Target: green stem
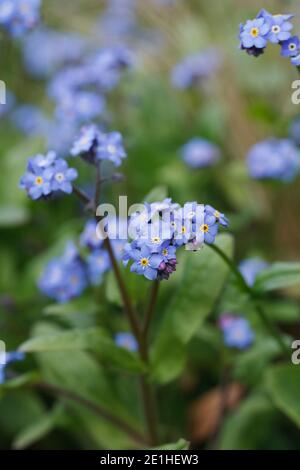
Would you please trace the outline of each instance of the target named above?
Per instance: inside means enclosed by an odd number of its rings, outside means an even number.
[[[265,313],[262,307],[259,303],[257,299],[256,294],[253,290],[245,281],[242,275],[234,263],[216,244],[208,245],[208,246],[219,255],[228,266],[232,272],[235,276],[240,286],[241,290],[248,294],[256,311],[262,322],[273,337],[277,342],[284,353],[285,354],[290,354],[290,350],[285,343],[278,329]]]
[[[157,300],[160,281],[156,280],[152,283],[148,306],[145,313],[144,324],[143,329],[143,333],[145,341],[147,342],[149,330],[151,322],[152,319],[155,312],[155,308]]]

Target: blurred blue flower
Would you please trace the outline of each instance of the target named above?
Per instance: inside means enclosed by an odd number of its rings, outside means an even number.
[[[297,145],[300,145],[300,117],[295,118],[290,125],[289,130],[289,136],[294,140]]]
[[[16,128],[26,135],[47,135],[50,128],[50,122],[49,120],[40,108],[32,105],[20,105],[12,112],[10,117],[11,121]]]
[[[86,48],[86,40],[78,34],[57,31],[43,27],[39,27],[28,34],[22,42],[22,50],[24,63],[27,71],[35,77],[42,78],[50,77],[54,72],[64,65],[77,61],[81,58]]]
[[[12,109],[15,103],[15,96],[10,91],[6,89],[5,96],[5,104],[0,103],[0,118],[1,118],[7,115]]]
[[[287,182],[294,180],[298,173],[300,168],[300,152],[294,143],[294,142],[288,139],[277,139],[269,139],[258,143],[253,146],[248,153],[247,158],[248,169],[251,177],[255,179],[269,179]]]
[[[185,58],[172,69],[171,76],[172,84],[177,88],[184,89],[188,88],[216,73],[221,64],[222,58],[220,52],[216,49],[211,48],[205,51],[191,55]]]
[[[60,119],[65,119],[72,120],[79,124],[93,119],[102,115],[105,109],[105,101],[104,97],[99,94],[93,92],[83,91],[79,91],[71,94],[66,94],[58,103],[56,109],[56,116]]]
[[[239,270],[247,284],[251,287],[254,285],[257,275],[262,271],[268,267],[268,263],[263,260],[259,258],[250,258],[242,261],[239,265]]]
[[[100,285],[102,281],[104,273],[108,271],[111,267],[110,259],[107,250],[98,249],[93,251],[88,255],[87,260],[87,271],[89,280],[92,285]]]
[[[6,369],[8,365],[14,362],[18,361],[22,361],[25,359],[25,355],[23,352],[19,351],[12,351],[10,352],[6,352],[4,355],[5,359],[5,363],[4,364],[0,364],[0,384],[2,384],[5,382],[6,376],[5,378],[6,373]]]
[[[92,219],[86,222],[84,229],[80,236],[80,242],[81,246],[86,247],[87,247],[92,250],[101,248],[103,241],[98,235],[97,230],[97,224],[96,220]]]
[[[78,251],[72,242],[67,245],[65,252],[61,257],[55,258],[48,263],[44,269],[42,274],[38,282],[39,289],[47,296],[61,303],[63,303],[81,295],[87,285],[87,275],[85,266],[79,255]]]
[[[38,23],[40,16],[40,0],[0,0],[0,25],[4,27],[12,36],[17,37],[21,36],[30,29],[31,29]]]
[[[232,316],[225,313],[221,318],[219,323],[224,335],[224,342],[226,346],[242,350],[248,348],[253,342],[255,337],[253,332],[249,323],[245,318]]]
[[[285,57],[293,57],[298,55],[300,50],[300,40],[298,36],[294,36],[289,39],[285,41],[281,42],[281,55]]]
[[[181,154],[183,159],[186,164],[193,168],[205,168],[213,165],[219,160],[220,156],[220,151],[218,147],[210,142],[204,139],[200,138],[192,138],[188,143],[183,146],[181,150]]]
[[[108,160],[112,162],[116,166],[120,166],[123,160],[127,155],[124,148],[123,143],[122,135],[118,132],[112,132],[105,134],[100,134],[98,139],[97,152],[97,159],[102,160]]]
[[[20,188],[25,189],[29,197],[34,200],[47,196],[55,192],[61,191],[70,194],[72,191],[72,186],[71,181],[77,178],[77,170],[70,168],[65,160],[57,158],[56,152],[49,151],[45,156],[40,154],[33,157],[29,158],[26,173],[20,178]]]
[[[138,350],[138,346],[137,342],[135,338],[131,333],[125,332],[120,332],[116,334],[115,339],[117,346],[124,348],[130,351],[135,352]]]

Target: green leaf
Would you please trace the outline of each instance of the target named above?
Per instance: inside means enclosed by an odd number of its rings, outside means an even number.
[[[158,328],[151,354],[152,374],[158,381],[165,383],[175,378],[180,372],[184,363],[184,347],[198,331],[202,323],[212,310],[221,292],[229,272],[228,268],[222,259],[207,246],[198,252],[184,252],[184,260],[185,266],[179,288],[170,301],[162,321]],[[230,258],[233,253],[233,241],[230,235],[220,235],[217,240],[218,245]]]
[[[145,196],[144,201],[145,202],[150,203],[162,201],[168,197],[168,194],[166,186],[165,186],[161,185],[163,186],[158,186],[154,188]]]
[[[300,284],[300,263],[296,262],[285,263],[281,262],[279,263],[275,263],[270,267],[262,271],[257,277],[254,285],[254,289],[260,292],[264,292],[276,289],[286,288],[295,285]]]
[[[180,439],[175,443],[165,444],[161,446],[153,448],[153,450],[188,450],[189,448],[190,443],[184,439]]]
[[[141,372],[145,369],[136,354],[123,348],[119,348],[104,330],[98,327],[93,328],[69,330],[33,338],[22,344],[19,349],[24,352],[66,351],[81,350],[93,351],[99,355],[101,359],[105,361],[109,365],[113,365],[132,372]]]
[[[299,427],[300,427],[300,403],[299,399],[300,379],[300,369],[298,365],[286,364],[284,365],[274,366],[266,372],[266,382],[267,388],[275,405]]]
[[[57,304],[59,303],[49,305],[44,308],[43,313],[46,315],[53,315],[62,316],[76,314],[80,313],[85,315],[88,314],[96,314],[99,310],[99,306],[92,301],[90,297],[86,298],[83,297],[63,304]]]
[[[78,350],[63,351],[35,352],[36,359],[41,369],[42,380],[57,387],[74,393],[108,410],[130,424],[138,430],[139,426],[138,415],[138,407],[134,407],[129,410],[128,403],[123,398],[115,385],[115,378],[86,351]],[[67,400],[68,408],[72,408],[70,414],[78,422],[75,431],[80,440],[90,442],[92,446],[113,449],[131,448],[133,441],[117,427],[99,415],[92,412],[84,406],[78,404],[72,400]],[[37,337],[48,336],[62,332],[60,327],[44,322],[35,326],[34,333]],[[57,398],[61,398],[58,393]]]
[[[276,411],[266,396],[256,393],[244,401],[238,409],[225,420],[220,439],[220,450],[253,450],[259,448],[265,448],[265,443],[270,437],[276,416]]]
[[[29,218],[29,212],[26,207],[9,204],[3,205],[3,203],[0,207],[0,227],[7,227],[21,225],[27,222]]]
[[[60,405],[54,407],[54,409],[48,413],[41,416],[35,421],[19,432],[12,443],[12,447],[17,450],[26,448],[30,446],[40,440],[59,425],[63,414],[63,407]]]

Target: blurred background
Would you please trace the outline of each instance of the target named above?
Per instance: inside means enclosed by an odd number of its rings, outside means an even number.
[[[7,104],[0,109],[0,267],[0,331],[9,351],[13,351],[30,336],[33,328],[43,328],[43,321],[58,325],[86,326],[95,323],[95,298],[101,301],[105,286],[81,299],[85,315],[75,313],[66,317],[38,290],[37,281],[46,262],[63,251],[67,239],[78,239],[86,217],[75,198],[67,197],[47,203],[31,201],[18,186],[29,156],[54,148],[62,157],[68,157],[70,146],[84,122],[95,121],[106,128],[122,132],[128,156],[122,167],[125,179],[104,189],[105,201],[116,202],[119,195],[128,195],[130,205],[139,202],[155,187],[167,187],[167,195],[180,203],[195,200],[216,206],[230,218],[230,232],[234,234],[236,262],[251,257],[261,257],[267,262],[282,260],[299,261],[300,199],[299,179],[289,183],[255,181],[249,177],[246,160],[250,148],[257,142],[272,137],[289,139],[292,124],[300,117],[300,107],[291,103],[291,83],[298,78],[297,69],[280,56],[276,48],[269,47],[263,57],[253,58],[238,49],[238,25],[255,16],[262,7],[274,13],[291,12],[296,14],[295,29],[300,31],[300,6],[298,1],[271,0],[262,2],[257,0],[75,0],[67,2],[43,0],[39,25],[24,35],[15,39],[5,32],[1,34],[0,77],[8,86]],[[300,433],[298,427],[261,395],[252,395],[244,406],[245,387],[259,389],[262,371],[267,367],[272,354],[260,363],[260,354],[239,360],[237,378],[230,386],[230,409],[241,410],[225,423],[223,434],[219,436],[218,394],[220,353],[212,324],[191,343],[188,364],[176,382],[164,386],[161,395],[161,410],[170,440],[182,434],[197,448],[214,447],[217,434],[223,448],[299,448]],[[88,412],[71,408],[65,414],[53,399],[36,391],[24,389],[0,392],[0,447],[47,449],[60,448],[120,448],[130,446],[120,433]],[[77,109],[63,97],[63,70],[78,66],[104,48],[121,46],[126,49],[126,66],[121,66],[116,86],[106,86],[93,112],[85,101]],[[299,288],[278,293],[268,300],[283,330],[296,336],[300,329]],[[182,147],[195,137],[204,139],[218,147],[219,156],[216,163],[203,168],[190,167],[182,157]],[[199,79],[189,87],[176,67],[193,54],[203,54]],[[30,356],[13,367],[14,371],[24,372],[36,366],[50,368],[48,361]],[[137,394],[126,378],[115,386],[119,393],[124,382],[123,398],[130,411]],[[241,313],[241,302],[233,295],[216,308],[215,315],[229,309]],[[80,184],[89,191],[93,177],[91,169],[80,167]],[[60,356],[66,367],[76,368],[75,358]],[[118,306],[112,302],[111,311],[123,325]],[[77,381],[84,380],[78,369]],[[259,363],[257,370],[253,371],[253,363]]]

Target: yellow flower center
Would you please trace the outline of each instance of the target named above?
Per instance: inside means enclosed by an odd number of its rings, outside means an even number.
[[[143,258],[140,260],[140,264],[144,267],[148,266],[149,262],[148,258]]]
[[[163,249],[162,252],[163,255],[166,256],[168,255],[168,250],[167,249]]]
[[[35,183],[38,185],[42,185],[44,180],[43,179],[41,176],[37,176],[35,180]]]
[[[158,236],[156,236],[152,238],[152,243],[157,244],[159,244],[161,240],[160,239]]]
[[[220,212],[216,210],[214,213],[214,215],[218,220],[220,217]]]
[[[181,233],[186,233],[187,231],[186,227],[184,225],[181,229]]]
[[[255,38],[258,37],[259,33],[259,28],[255,27],[253,27],[250,32],[251,36]]]
[[[209,226],[207,224],[203,224],[202,226],[201,224],[200,231],[202,231],[203,233],[207,233],[209,230]]]
[[[294,51],[296,48],[296,44],[292,43],[289,45],[289,49],[292,51]]]

